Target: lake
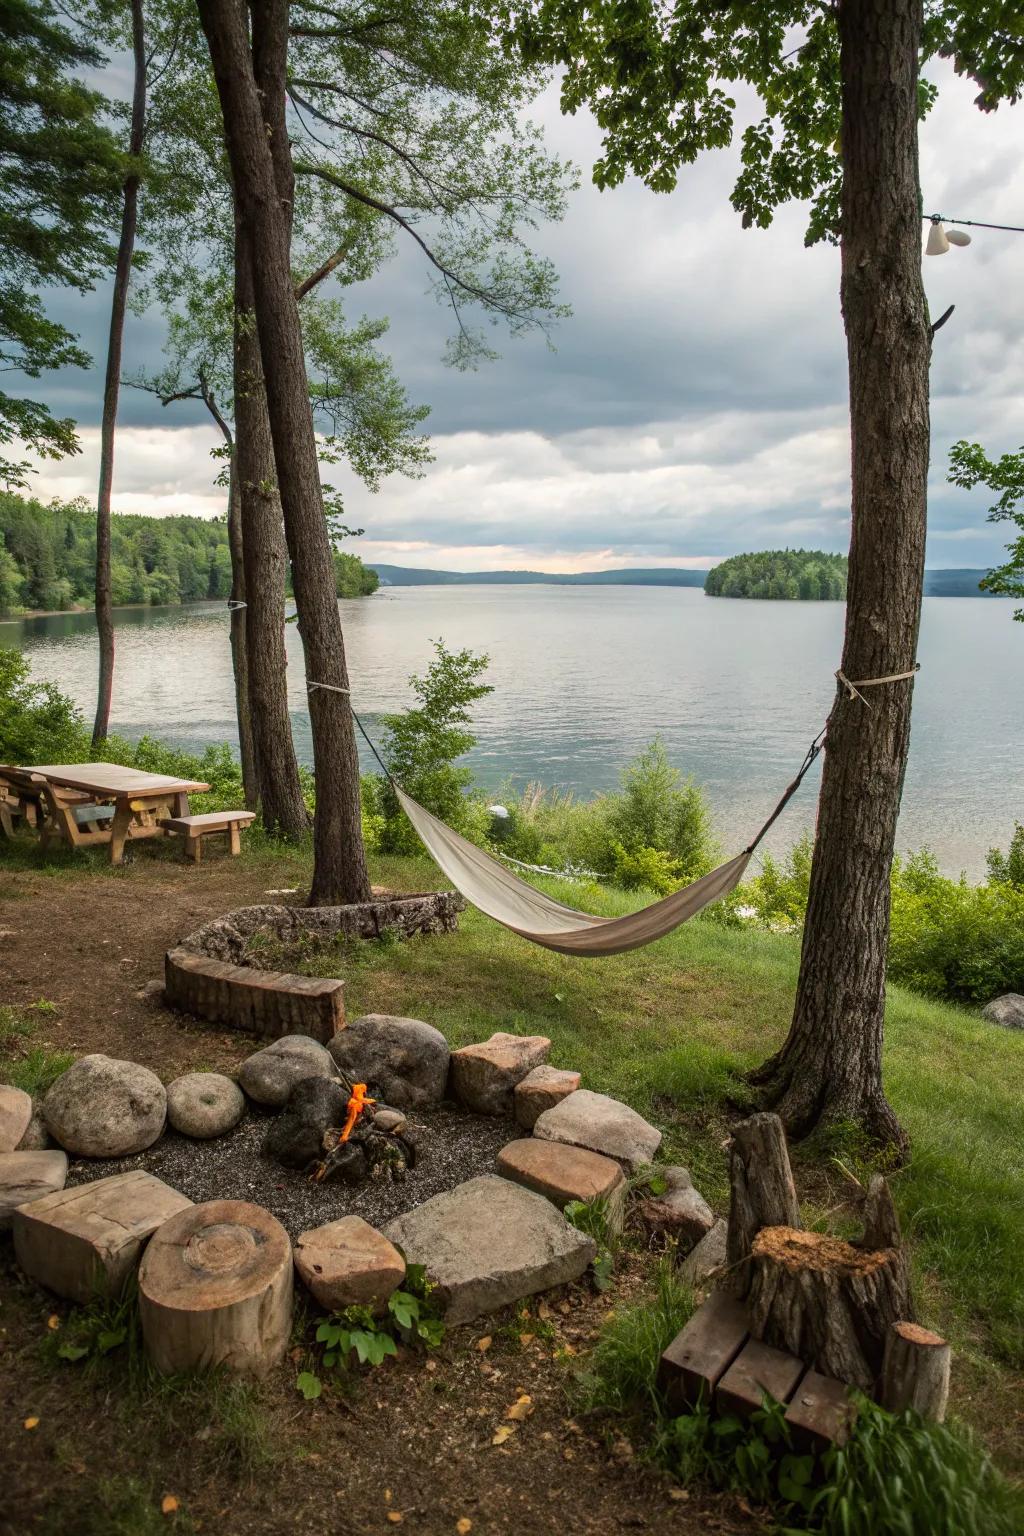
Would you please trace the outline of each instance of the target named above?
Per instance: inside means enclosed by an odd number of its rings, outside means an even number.
[[[356,709],[372,734],[378,714],[408,704],[407,675],[430,664],[432,638],[488,652],[494,693],[476,708],[478,743],[468,762],[486,789],[538,780],[586,794],[614,787],[624,763],[659,733],[674,764],[706,786],[723,849],[735,851],[748,840],[785,786],[830,707],[841,644],[843,605],[836,603],[774,603],[706,598],[700,590],[686,588],[439,586],[384,588],[375,597],[341,602]],[[982,877],[987,847],[1008,844],[1015,820],[1024,818],[1024,626],[1013,623],[1011,603],[979,599],[925,599],[911,753],[898,842],[903,849],[929,844],[946,870]],[[189,749],[235,738],[227,611],[221,603],[184,608],[119,610],[112,727],[132,737],[147,732]],[[97,650],[91,614],[67,614],[0,624],[0,644],[18,644],[31,660],[34,676],[58,683],[92,718]],[[311,756],[299,637],[294,625],[287,627],[290,701],[298,751],[306,762]],[[780,850],[813,825],[817,769],[771,836],[769,846]]]

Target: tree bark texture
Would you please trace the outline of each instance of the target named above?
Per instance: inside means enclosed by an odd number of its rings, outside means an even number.
[[[255,317],[249,242],[245,227],[236,231],[234,378],[236,457],[246,609],[245,614],[249,709],[263,824],[268,832],[288,837],[302,836],[309,824],[294,747],[288,704],[284,623],[287,555]]]
[[[765,1226],[800,1227],[799,1204],[793,1179],[784,1130],[780,1119],[775,1114],[759,1113],[733,1127],[730,1151],[730,1179],[731,1191],[726,1253],[729,1288],[744,1296],[749,1286],[749,1257],[756,1234]]]
[[[274,141],[283,134],[288,15],[287,0],[260,0],[252,5],[253,50],[249,49],[245,13],[238,0],[197,0],[221,102],[238,219],[250,236],[256,319],[276,468],[308,680],[328,685],[308,694],[317,791],[311,904],[338,904],[369,899],[370,891],[361,830],[359,770],[332,556],[324,512],[297,300],[290,267],[290,210],[285,209],[275,177],[275,156],[279,163],[288,144]],[[259,59],[259,85],[253,69]]]
[[[92,739],[94,748],[108,736],[114,672],[114,635],[111,584],[111,501],[114,461],[114,445],[119,393],[124,326],[136,231],[140,176],[132,169],[124,182],[122,220],[115,269],[101,423],[101,453],[97,504],[95,602],[99,657],[97,702]],[[145,130],[147,94],[147,67],[142,0],[131,0],[134,82],[128,153],[136,158],[142,153]]]
[[[882,1372],[881,1403],[894,1414],[912,1409],[927,1419],[940,1422],[944,1420],[948,1403],[951,1368],[951,1347],[940,1336],[912,1322],[897,1321],[891,1327],[886,1341]]]
[[[853,680],[906,672],[915,665],[923,582],[929,430],[928,375],[931,339],[921,273],[921,234],[917,150],[917,81],[922,12],[920,0],[840,0],[843,186],[842,215],[842,307],[848,343],[852,455],[852,523],[842,672]],[[907,1140],[883,1093],[881,1071],[891,865],[910,735],[912,681],[871,688],[864,701],[838,689],[829,726],[796,1006],[785,1046],[753,1076],[792,1134],[804,1134],[821,1122],[853,1121],[875,1138],[904,1150]]]
[[[247,809],[255,809],[259,802],[259,786],[256,766],[249,698],[244,565],[241,518],[241,496],[233,448],[229,477],[227,526],[232,575],[229,622],[240,758],[242,773],[244,802]]]

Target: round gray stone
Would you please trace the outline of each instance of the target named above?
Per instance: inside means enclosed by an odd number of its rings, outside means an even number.
[[[1016,993],[1008,993],[994,999],[982,1009],[982,1017],[1002,1027],[1024,1030],[1024,995]]]
[[[326,1048],[308,1036],[290,1035],[281,1038],[248,1058],[239,1069],[238,1080],[243,1090],[255,1102],[273,1107],[281,1107],[286,1103],[294,1086],[304,1078],[335,1078],[337,1074],[333,1059]]]
[[[369,1083],[389,1105],[402,1109],[416,1109],[439,1104],[445,1095],[450,1055],[448,1044],[441,1032],[421,1020],[372,1013],[356,1019],[335,1034],[329,1045],[330,1054],[339,1067],[353,1080]]]
[[[27,1127],[18,1144],[17,1150],[45,1150],[53,1147],[53,1142],[39,1108],[33,1105],[32,1113]]]
[[[222,1135],[235,1126],[244,1112],[245,1100],[243,1092],[233,1080],[222,1074],[211,1072],[192,1072],[176,1079],[167,1086],[167,1115],[170,1126],[182,1134],[199,1139],[208,1139]]]
[[[81,1058],[57,1078],[42,1101],[42,1113],[48,1129],[59,1145],[76,1155],[90,1157],[119,1157],[144,1150],[156,1141],[164,1130],[167,1101],[164,1086],[152,1071],[136,1063],[115,1059],[96,1053]]]

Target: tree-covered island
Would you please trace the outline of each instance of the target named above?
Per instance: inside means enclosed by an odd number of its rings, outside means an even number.
[[[723,561],[708,572],[704,589],[708,596],[773,600],[843,600],[846,594],[847,559],[845,555],[815,551],[787,549],[738,554]]]

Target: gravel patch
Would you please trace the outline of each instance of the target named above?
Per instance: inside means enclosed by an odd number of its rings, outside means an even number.
[[[211,1141],[193,1140],[170,1130],[154,1145],[143,1152],[122,1158],[75,1160],[68,1169],[68,1186],[136,1169],[149,1171],[197,1203],[218,1199],[238,1199],[262,1205],[279,1220],[294,1240],[302,1231],[354,1213],[378,1228],[436,1195],[480,1174],[493,1172],[497,1152],[518,1134],[512,1120],[478,1116],[449,1107],[409,1114],[408,1123],[417,1140],[417,1166],[400,1180],[370,1179],[355,1189],[339,1182],[313,1185],[302,1172],[291,1170],[261,1156],[261,1144],[275,1115],[250,1106],[234,1130]]]

